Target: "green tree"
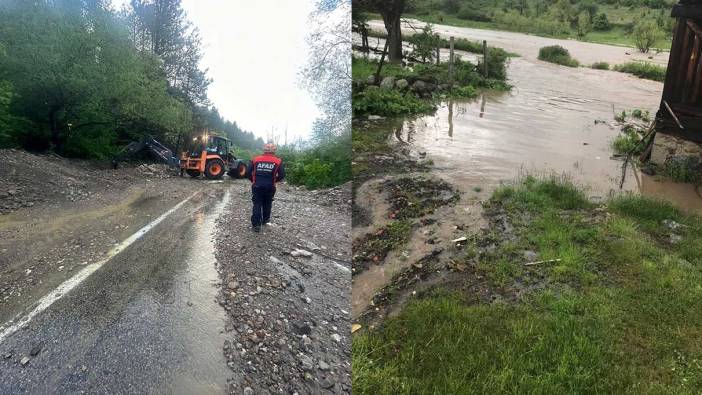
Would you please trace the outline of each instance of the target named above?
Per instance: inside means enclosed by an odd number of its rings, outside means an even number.
[[[423,62],[432,61],[436,55],[436,48],[440,45],[442,40],[438,35],[434,33],[433,28],[431,24],[427,24],[423,27],[421,32],[414,35],[409,39],[413,46],[412,55]]]
[[[655,21],[649,20],[642,20],[634,26],[632,34],[635,44],[641,53],[647,53],[650,49],[658,40],[661,36],[661,32]]]
[[[578,15],[576,27],[577,29],[577,35],[579,39],[583,39],[591,30],[591,23],[590,14],[584,11]]]
[[[132,40],[141,51],[152,53],[163,61],[162,66],[171,89],[176,90],[191,103],[198,105],[208,105],[207,88],[211,81],[199,67],[202,56],[201,51],[201,40],[198,29],[193,27],[187,19],[180,0],[131,0],[131,8],[126,10],[126,19],[130,25],[130,31]]]
[[[611,26],[607,16],[605,13],[600,13],[596,15],[592,21],[592,26],[593,30],[600,31],[606,31],[611,29]]]
[[[402,48],[401,16],[408,6],[408,0],[354,0],[352,7],[357,7],[361,10],[367,10],[379,13],[382,18],[387,31],[388,49],[388,60],[392,63],[402,63]]]
[[[6,43],[6,50],[13,55],[0,58],[0,79],[11,82],[14,93],[10,107],[13,115],[29,122],[14,137],[25,146],[37,149],[53,147],[55,151],[68,155],[103,157],[110,155],[118,141],[132,138],[146,132],[168,140],[191,126],[191,112],[183,102],[169,95],[165,76],[156,57],[139,55],[128,37],[128,33],[122,21],[103,2],[44,1],[8,0],[0,4],[0,42]]]

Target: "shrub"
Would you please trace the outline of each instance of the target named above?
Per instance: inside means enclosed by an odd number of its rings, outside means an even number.
[[[579,67],[579,62],[571,57],[568,50],[558,45],[551,46],[542,47],[539,52],[538,59],[545,61],[562,65],[570,67]]]
[[[604,70],[609,70],[610,66],[609,63],[605,62],[596,62],[591,65],[591,68],[595,69]]]
[[[465,5],[461,7],[456,16],[461,19],[468,20],[483,22],[491,22],[492,18],[484,11],[476,8],[473,4],[469,5]]]
[[[599,13],[593,18],[592,25],[593,30],[598,31],[606,31],[611,29],[611,25],[605,13]]]
[[[660,29],[659,28],[655,21],[649,20],[642,20],[635,25],[632,34],[636,47],[643,53],[647,53],[653,45],[657,42],[661,35]]]
[[[639,144],[640,138],[636,131],[632,129],[627,129],[615,137],[612,143],[612,147],[615,153],[622,155],[627,155],[629,154],[636,155],[640,154],[643,148],[643,144]]]
[[[473,98],[477,96],[477,91],[474,87],[470,86],[461,86],[463,87],[459,87],[455,88],[450,92],[451,96],[459,98]]]
[[[444,40],[439,37],[434,32],[431,24],[426,24],[423,28],[421,32],[411,36],[406,40],[413,45],[412,56],[424,62],[428,61],[431,62],[435,59],[436,49]]]
[[[278,154],[284,161],[286,168],[286,178],[291,184],[304,185],[308,188],[312,189],[335,186],[351,180],[351,153],[349,136],[342,136],[318,144],[310,148],[302,149],[286,146],[280,148]]]
[[[396,90],[381,89],[376,88],[354,93],[352,101],[354,116],[362,114],[372,114],[386,116],[395,116],[404,114],[408,114],[428,112],[434,109],[432,105],[415,97],[413,94],[409,93],[404,94]]]
[[[635,75],[640,78],[648,79],[661,82],[665,80],[666,68],[649,62],[629,62],[623,64],[614,66],[614,70]]]

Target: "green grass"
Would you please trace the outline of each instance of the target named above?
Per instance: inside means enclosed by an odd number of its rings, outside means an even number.
[[[579,62],[571,57],[568,50],[558,45],[551,46],[543,47],[539,50],[538,60],[541,60],[561,65],[571,67],[579,67]]]
[[[663,82],[665,79],[666,67],[647,62],[629,62],[627,63],[613,66],[613,70],[632,74],[640,78]]]
[[[566,180],[555,178],[539,179],[528,177],[516,185],[502,187],[494,194],[491,203],[504,208],[517,226],[520,237],[513,245],[503,246],[478,269],[492,274],[486,278],[495,286],[525,279],[525,272],[534,271],[549,279],[545,289],[531,291],[521,302],[481,304],[469,293],[437,290],[406,305],[396,317],[388,319],[381,328],[354,335],[352,350],[354,392],[360,394],[481,393],[697,393],[702,381],[702,299],[702,219],[682,212],[667,203],[632,195],[615,198],[606,204],[607,214],[597,212],[580,191]],[[562,262],[526,268],[512,253],[526,247],[539,251],[540,259],[561,258]],[[667,241],[670,230],[661,224],[666,219],[685,225],[676,231],[683,239],[675,245]]]

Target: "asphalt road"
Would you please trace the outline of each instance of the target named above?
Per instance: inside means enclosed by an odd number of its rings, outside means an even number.
[[[231,374],[222,352],[225,310],[215,302],[218,280],[212,242],[215,220],[225,207],[230,195],[229,183],[209,183],[177,209],[135,241],[115,255],[69,292],[62,295],[21,329],[0,340],[0,393],[222,393],[227,391],[227,379]],[[172,207],[163,207],[164,213]]]

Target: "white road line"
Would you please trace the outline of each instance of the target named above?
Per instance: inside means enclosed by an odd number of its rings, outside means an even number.
[[[54,290],[40,299],[34,309],[16,322],[12,320],[0,326],[0,344],[9,336],[26,325],[37,315],[46,309],[73,289],[115,256],[132,244],[195,196],[198,192],[196,192],[181,202],[180,202],[150,223],[140,229],[108,252],[105,258],[99,261],[88,265],[75,275],[61,284]]]

